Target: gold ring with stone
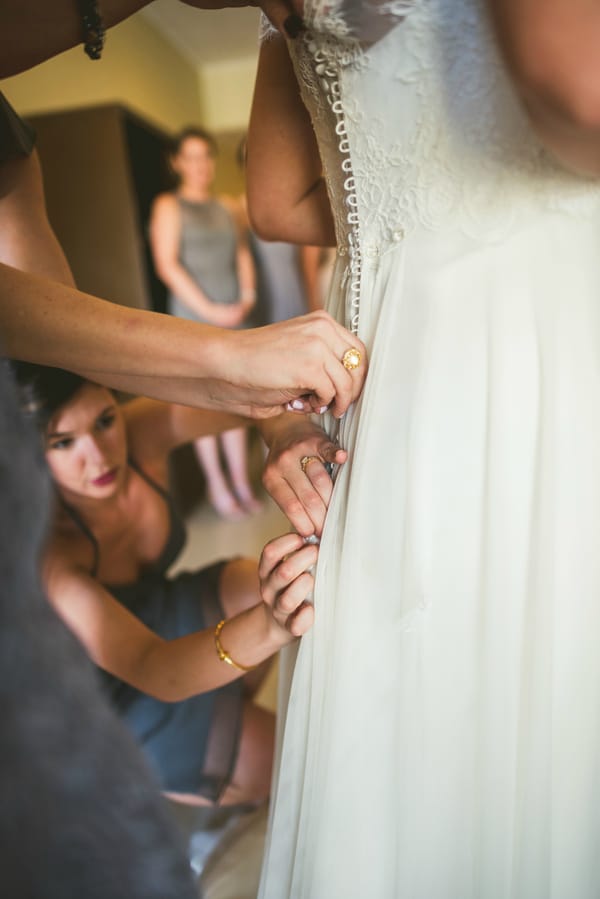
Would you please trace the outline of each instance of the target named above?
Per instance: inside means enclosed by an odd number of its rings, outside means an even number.
[[[315,462],[320,462],[322,461],[320,457],[313,455],[307,455],[302,457],[300,461],[300,466],[303,472],[306,473],[306,469],[310,463]]]
[[[360,351],[354,347],[350,347],[344,354],[341,361],[344,367],[345,368],[350,371],[359,367],[361,363],[362,357]]]

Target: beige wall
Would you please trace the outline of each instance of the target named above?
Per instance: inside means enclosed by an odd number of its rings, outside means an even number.
[[[201,121],[203,117],[197,71],[167,40],[141,17],[135,16],[109,31],[103,56],[100,61],[90,61],[79,46],[60,55],[27,72],[0,82],[0,87],[18,112],[23,115],[112,102],[123,103],[148,120],[170,131],[174,131],[186,124]]]
[[[210,64],[200,67],[198,75],[201,100],[205,126],[216,132],[235,130],[246,130],[249,117],[258,58],[256,54],[246,58]]]

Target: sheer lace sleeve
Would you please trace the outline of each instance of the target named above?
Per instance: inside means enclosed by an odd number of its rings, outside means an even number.
[[[305,20],[310,29],[317,32],[323,30],[341,40],[357,41],[364,47],[375,44],[406,16],[414,6],[416,0],[307,0],[305,7]]]
[[[325,31],[339,40],[348,40],[359,43],[364,47],[372,45],[382,38],[393,27],[408,14],[414,5],[415,0],[312,0],[307,0],[305,7],[305,20],[309,28],[316,32]],[[261,13],[259,29],[259,43],[261,44],[279,34],[265,14]]]
[[[259,44],[261,45],[265,42],[272,39],[279,34],[278,30],[274,27],[264,12],[261,12],[259,23]]]

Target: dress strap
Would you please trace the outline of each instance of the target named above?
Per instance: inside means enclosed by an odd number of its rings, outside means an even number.
[[[59,494],[60,504],[81,531],[89,540],[92,545],[94,554],[94,558],[91,575],[96,578],[99,565],[99,545],[97,540],[92,531],[75,508],[66,503]]]
[[[151,567],[156,571],[165,572],[179,555],[186,542],[186,531],[184,523],[169,492],[146,472],[140,466],[132,457],[128,457],[128,463],[132,469],[138,473],[142,479],[164,499],[168,507],[170,523],[168,539],[159,557]]]
[[[172,499],[168,491],[146,472],[141,467],[132,456],[128,456],[128,465],[138,474],[156,491],[163,497],[170,507],[172,504]]]

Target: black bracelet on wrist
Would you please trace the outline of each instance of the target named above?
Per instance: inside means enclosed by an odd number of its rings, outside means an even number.
[[[102,20],[97,0],[78,0],[79,9],[82,25],[84,50],[88,57],[93,60],[100,59],[104,45],[106,30]]]

